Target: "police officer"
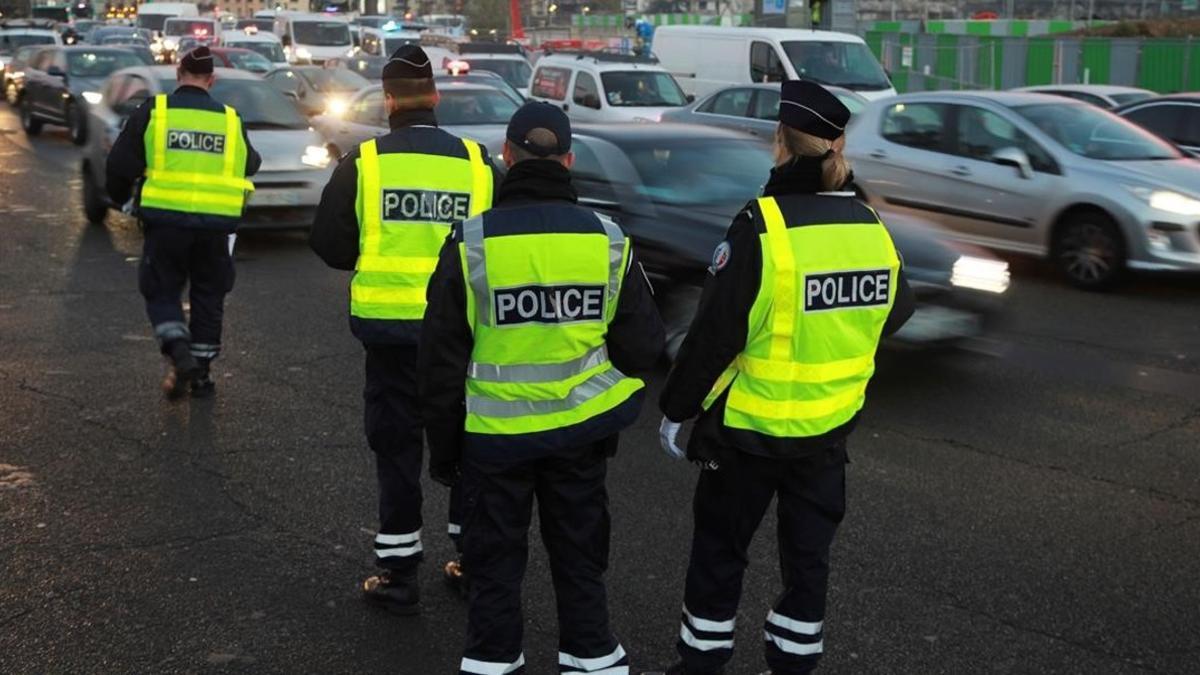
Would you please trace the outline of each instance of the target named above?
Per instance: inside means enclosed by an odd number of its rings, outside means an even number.
[[[672,456],[684,456],[676,444],[680,423],[699,414],[686,455],[703,466],[694,497],[695,526],[677,649],[683,660],[667,671],[670,675],[720,673],[732,655],[737,610],[750,541],[772,499],[778,498],[780,564],[784,589],[765,621],[766,660],[775,675],[811,673],[822,654],[829,549],[844,512],[846,439],[857,423],[880,339],[896,331],[913,312],[913,299],[892,240],[874,211],[843,190],[852,176],[842,150],[849,111],[823,87],[805,80],[783,83],[780,122],[774,140],[776,165],[760,199],[751,202],[734,220],[724,242],[716,249],[699,308],[661,397],[663,446]]]
[[[139,287],[161,351],[171,362],[161,387],[168,398],[178,398],[190,388],[193,396],[207,396],[215,392],[209,365],[220,353],[224,297],[233,287],[232,237],[243,210],[246,193],[254,187],[245,177],[255,174],[261,163],[235,110],[214,100],[208,92],[214,82],[214,61],[208,47],[200,46],[182,56],[176,71],[178,87],[171,95],[157,95],[134,111],[111,149],[107,162],[107,190],[114,203],[123,204],[135,197],[137,212],[145,227],[143,255],[139,267]],[[191,312],[190,323],[185,318],[180,296],[188,284]]]
[[[461,674],[523,673],[521,587],[527,556],[527,534],[536,497],[543,541],[548,552],[558,608],[560,673],[628,674],[626,653],[610,631],[604,575],[608,562],[609,520],[605,482],[607,459],[615,453],[618,432],[635,420],[641,407],[643,383],[627,374],[652,367],[664,346],[664,331],[647,284],[625,235],[610,218],[578,206],[569,171],[572,163],[570,122],[560,109],[545,103],[527,103],[508,124],[503,158],[509,170],[499,190],[496,208],[454,227],[429,286],[429,306],[421,342],[420,387],[434,479],[447,483],[462,482],[464,494],[463,561],[470,572],[468,632]]]
[[[421,504],[422,430],[417,401],[417,348],[425,306],[425,290],[450,224],[478,214],[491,206],[494,177],[487,149],[473,141],[461,139],[438,128],[434,112],[438,97],[430,61],[422,48],[408,44],[395,52],[383,69],[382,80],[391,133],[365,142],[342,158],[323,194],[310,235],[311,248],[332,268],[355,271],[350,287],[350,323],[353,334],[364,344],[366,354],[365,427],[369,445],[375,454],[379,487],[379,529],[374,542],[376,562],[383,571],[366,579],[362,587],[365,599],[398,614],[411,614],[420,610],[416,570],[423,556]],[[451,494],[450,536],[458,538],[457,494]],[[447,573],[458,573],[456,563],[450,563]]]

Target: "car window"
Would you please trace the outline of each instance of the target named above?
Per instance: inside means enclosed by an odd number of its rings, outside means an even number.
[[[945,151],[942,143],[948,106],[942,104],[920,103],[899,103],[891,106],[885,111],[882,120],[881,135],[887,140],[898,144],[926,150],[941,152]]]
[[[97,50],[93,51],[74,51],[69,54],[67,71],[70,76],[101,79],[120,69],[139,66],[143,65],[142,61],[134,52],[111,50]]]
[[[567,68],[543,67],[537,69],[532,82],[531,95],[535,97],[562,100],[566,99],[568,81],[572,72]]]
[[[1194,105],[1185,105],[1183,107],[1187,113],[1182,116],[1185,121],[1179,135],[1178,142],[1183,145],[1194,148],[1200,146],[1200,106]]]
[[[607,201],[616,201],[616,193],[611,181],[607,177],[595,151],[590,147],[589,142],[578,139],[572,144],[572,151],[576,158],[571,170],[572,184],[582,199],[595,199]]]
[[[686,96],[671,75],[665,72],[643,71],[609,71],[601,74],[600,78],[608,105],[616,107],[637,107],[682,106],[687,104]]]
[[[519,106],[507,95],[496,89],[481,90],[477,89],[443,89],[440,93],[439,101],[435,111],[439,123],[447,126],[488,124],[489,125],[506,125]]]
[[[586,72],[581,71],[577,74],[573,97],[575,103],[589,108],[600,109],[601,105],[598,86],[594,77],[590,74]]]
[[[372,34],[365,34],[362,38],[361,43],[361,47],[364,52],[374,55],[379,55],[380,41],[378,37]]]
[[[751,81],[756,83],[781,82],[787,78],[781,60],[773,45],[765,42],[752,42],[751,48],[750,69]]]
[[[981,161],[992,162],[994,154],[1002,149],[1014,147],[1021,149],[1029,156],[1031,164],[1035,171],[1048,172],[1056,171],[1055,164],[1048,154],[1032,139],[1012,123],[994,112],[971,106],[960,106],[957,123],[956,146],[957,154]]]
[[[753,89],[741,88],[722,91],[711,98],[703,105],[700,111],[712,114],[742,117],[747,116],[749,104],[753,93]]]
[[[278,90],[285,93],[291,92],[298,94],[303,88],[303,83],[300,77],[294,71],[288,70],[283,71],[277,71],[268,76],[268,81]]]
[[[771,90],[759,90],[755,98],[751,114],[751,118],[774,121],[778,120],[780,101],[780,92]]]
[[[381,127],[387,126],[386,115],[384,107],[384,93],[381,89],[368,92],[356,100],[352,106],[349,115],[351,121],[357,124],[368,126]]]
[[[1067,90],[1048,90],[1043,93],[1046,93],[1071,98],[1103,108],[1110,108],[1111,106],[1106,100],[1098,96],[1084,92]]]
[[[1182,111],[1179,106],[1161,104],[1157,105],[1150,105],[1131,111],[1125,115],[1126,118],[1164,138],[1175,140],[1180,137],[1185,116],[1180,114]]]

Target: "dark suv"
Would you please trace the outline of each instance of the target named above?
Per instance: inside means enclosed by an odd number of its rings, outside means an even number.
[[[23,128],[28,135],[37,135],[46,123],[68,127],[72,142],[80,146],[87,141],[86,105],[100,100],[100,92],[105,79],[112,73],[123,68],[141,66],[143,62],[132,50],[118,47],[70,46],[48,48],[38,52],[32,59],[25,70],[25,82],[18,101]]]

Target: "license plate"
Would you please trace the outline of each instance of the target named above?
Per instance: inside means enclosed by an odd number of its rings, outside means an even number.
[[[287,191],[278,191],[260,190],[252,193],[249,202],[249,206],[295,206],[300,204],[300,196],[297,192]]]
[[[981,318],[975,314],[957,309],[933,305],[919,307],[895,336],[898,339],[911,342],[928,342],[975,336],[981,332]]]

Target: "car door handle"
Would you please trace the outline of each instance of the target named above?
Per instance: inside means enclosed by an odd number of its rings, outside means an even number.
[[[869,156],[876,159],[885,159],[888,157],[888,153],[885,150],[877,149],[869,153]]]
[[[960,165],[953,168],[950,172],[955,175],[964,177],[972,175],[972,173],[969,167],[964,166]]]

